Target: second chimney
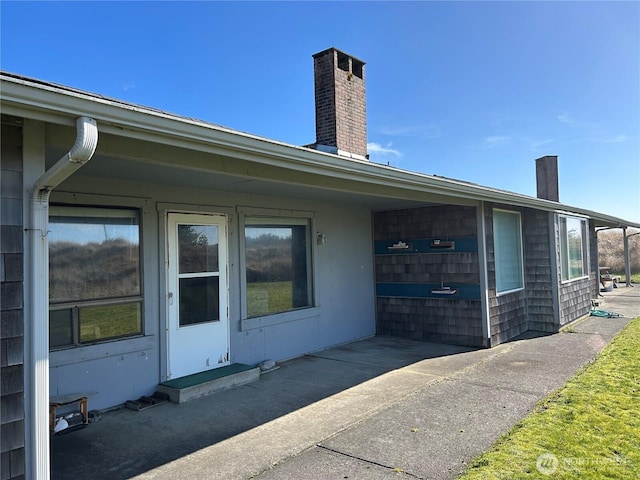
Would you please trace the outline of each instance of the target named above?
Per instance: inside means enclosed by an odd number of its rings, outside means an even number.
[[[364,62],[334,48],[330,48],[314,55],[314,72],[316,115],[316,143],[312,146],[319,150],[359,159],[367,159],[366,104],[365,89]]]
[[[538,198],[559,202],[558,173],[557,156],[546,156],[536,159],[536,173],[537,195]]]

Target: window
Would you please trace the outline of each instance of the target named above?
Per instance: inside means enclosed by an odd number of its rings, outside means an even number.
[[[50,324],[50,348],[61,348],[142,334],[142,307],[139,216],[136,210],[52,206],[50,210],[49,229],[49,264],[50,290],[49,294]]]
[[[521,289],[524,287],[523,272],[522,238],[521,233],[521,218],[519,213],[499,210],[493,210],[494,250],[496,278],[496,291],[500,293]]]
[[[587,246],[586,242],[587,238],[587,228],[585,220],[579,218],[559,216],[560,235],[561,273],[563,281],[566,281],[586,276],[588,271],[587,258]]]
[[[247,217],[245,221],[245,251],[247,314],[248,318],[293,310],[312,306],[310,223],[309,219]]]

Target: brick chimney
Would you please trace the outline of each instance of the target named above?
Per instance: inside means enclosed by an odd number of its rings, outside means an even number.
[[[314,55],[314,73],[316,116],[316,143],[308,146],[319,150],[358,159],[367,159],[366,108],[364,62],[334,48],[330,48]]]
[[[558,175],[557,156],[546,156],[536,159],[536,171],[537,197],[543,199],[559,202]]]

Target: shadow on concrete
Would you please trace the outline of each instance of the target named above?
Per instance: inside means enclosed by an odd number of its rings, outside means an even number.
[[[282,363],[279,369],[262,375],[259,381],[178,405],[167,403],[139,412],[121,409],[104,413],[100,421],[88,425],[85,429],[51,438],[52,479],[102,478],[111,480],[130,478],[259,426],[391,371],[423,361],[474,352],[475,348],[421,342],[389,337],[376,337],[321,351]],[[437,375],[443,373],[442,364],[434,365]]]
[[[554,333],[539,331],[530,330],[510,339],[502,344],[506,344],[523,340],[533,339],[537,338],[546,337],[554,334]]]
[[[544,394],[555,371],[534,366],[543,364],[540,352],[565,366],[569,376],[587,358],[599,351],[628,321],[622,318],[607,319],[592,317],[575,327],[573,334],[550,334],[542,332],[526,332],[506,344],[488,350],[429,343],[386,337],[377,337],[329,349],[282,363],[279,369],[263,375],[259,381],[179,405],[168,403],[140,412],[123,409],[105,413],[101,421],[91,424],[87,428],[51,439],[52,479],[125,479],[139,475],[145,478],[184,478],[186,465],[197,471],[198,457],[216,468],[231,463],[246,464],[261,450],[264,456],[242,471],[253,472],[305,450],[382,408],[432,384],[447,385],[442,379],[450,379],[461,372],[467,372],[472,385],[491,384],[494,388],[501,380],[509,391],[515,379],[525,378],[529,396],[535,392]],[[600,308],[621,313],[628,319],[640,316],[640,288],[618,288],[606,295]],[[276,445],[300,432],[304,438],[292,441],[292,448]],[[441,401],[457,415],[456,406],[456,396]],[[211,469],[201,474],[191,478],[211,478]],[[578,347],[584,358],[570,354]],[[226,479],[248,477],[225,475]],[[567,380],[563,376],[553,388]],[[249,447],[247,439],[258,442]]]

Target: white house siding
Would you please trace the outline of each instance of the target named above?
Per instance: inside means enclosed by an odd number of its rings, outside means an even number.
[[[165,210],[217,212],[228,215],[229,233],[229,290],[230,358],[232,362],[254,364],[268,358],[281,360],[376,334],[375,326],[371,214],[369,208],[298,199],[237,194],[163,185],[145,185],[76,175],[63,184],[52,196],[52,203],[61,202],[105,207],[111,205],[141,207],[143,211],[142,225],[143,241],[144,336],[83,347],[51,352],[51,393],[58,394],[81,391],[98,392],[90,398],[90,408],[105,408],[151,393],[166,374],[166,338],[164,334],[166,315],[164,284],[164,228],[163,217]],[[242,322],[240,219],[244,212],[253,212],[261,208],[266,212],[293,214],[303,212],[312,215],[312,244],[314,271],[315,307]],[[315,231],[325,235],[326,244],[316,244]]]

